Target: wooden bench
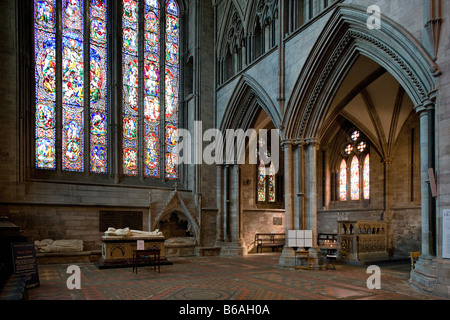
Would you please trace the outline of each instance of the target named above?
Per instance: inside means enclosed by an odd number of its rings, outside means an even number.
[[[263,248],[266,247],[272,248],[272,252],[279,248],[283,248],[285,244],[285,234],[283,233],[259,233],[255,234],[255,239],[254,243],[255,243],[257,249],[257,253],[259,252],[263,253]]]

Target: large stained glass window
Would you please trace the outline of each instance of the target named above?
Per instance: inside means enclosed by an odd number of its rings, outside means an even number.
[[[158,0],[139,0],[144,2],[141,7],[138,0],[123,0],[123,129],[123,175],[135,176],[139,175],[139,159],[143,158],[144,177],[161,178],[172,180],[178,179],[177,155],[178,117],[179,69],[179,9],[177,3],[173,0],[162,2]],[[143,35],[138,34],[139,21],[143,21],[144,29]],[[140,131],[140,119],[143,119],[143,129]],[[143,102],[139,100],[141,86],[142,92]],[[164,153],[161,159],[161,148],[164,144]],[[140,157],[140,143],[144,154]],[[143,46],[143,59],[139,50]],[[143,77],[143,85],[139,84]],[[160,94],[164,87],[164,95]],[[159,7],[164,2],[164,8]]]
[[[56,68],[56,0],[41,0],[35,2],[34,20],[35,40],[35,81],[36,95],[35,124],[35,150],[36,168],[41,169],[56,169]]]
[[[36,103],[35,137],[36,141],[35,154],[37,169],[57,169],[57,148],[61,150],[62,171],[82,172],[86,170],[85,165],[86,153],[89,153],[90,171],[94,173],[107,173],[107,167],[107,78],[107,0],[34,0]],[[61,127],[61,141],[57,143],[56,127]],[[90,123],[86,127],[85,120],[85,110],[89,110]],[[90,146],[85,147],[85,134],[90,136]],[[57,125],[57,114],[61,115],[61,123]],[[86,73],[90,75],[87,86],[85,77]],[[89,27],[85,28],[86,24],[85,17],[88,18]],[[56,94],[60,89],[61,95],[58,99]],[[56,25],[61,25],[61,29],[57,31]],[[56,47],[62,48],[57,52]]]
[[[348,141],[343,145],[341,153],[343,157],[339,167],[339,200],[342,201],[353,200],[353,201],[362,199],[366,200],[370,200],[370,156],[368,152],[368,145],[362,133],[358,130],[352,130],[348,136]]]
[[[35,70],[35,113],[34,117],[35,135],[35,168],[40,169],[57,170],[103,174],[108,173],[111,153],[118,142],[120,169],[125,176],[136,176],[174,180],[179,176],[177,161],[180,61],[179,56],[180,36],[179,29],[180,11],[176,0],[122,0],[117,3],[121,20],[121,30],[116,38],[108,29],[109,20],[113,15],[111,0],[34,0]],[[121,62],[116,73],[109,70],[111,51],[115,43],[121,46]],[[117,107],[118,123],[113,123],[109,104],[115,94],[122,98]],[[121,128],[119,135],[113,139],[110,135],[109,126]],[[117,74],[120,85],[118,89],[109,82]]]

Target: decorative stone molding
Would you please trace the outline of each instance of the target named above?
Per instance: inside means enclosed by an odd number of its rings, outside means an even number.
[[[258,108],[262,108],[267,114],[276,128],[281,126],[281,118],[277,109],[272,103],[268,95],[257,82],[247,75],[242,75],[232,95],[225,113],[225,116],[220,127],[222,131],[229,129],[247,129],[253,119],[253,115]]]
[[[360,8],[340,4],[329,22],[308,59],[301,77],[298,81],[297,88],[289,101],[288,110],[285,115],[286,137],[299,138],[309,135],[315,135],[317,127],[310,123],[317,123],[318,118],[324,111],[323,106],[319,105],[324,93],[333,91],[331,87],[336,83],[329,80],[339,76],[338,72],[342,72],[339,65],[349,62],[354,55],[359,52],[366,55],[388,69],[403,85],[415,105],[419,105],[428,98],[429,94],[433,90],[434,78],[441,74],[439,68],[415,39],[394,22],[386,18],[385,27],[376,33],[366,31],[365,26],[365,15]],[[411,47],[418,48],[413,53]],[[305,88],[304,83],[309,83]]]
[[[270,24],[272,20],[277,19],[278,7],[278,1],[276,0],[259,0],[259,1],[256,7],[256,15],[258,18],[261,26],[264,26]]]
[[[168,198],[168,200],[164,207],[156,217],[153,221],[152,225],[152,229],[155,229],[156,225],[165,217],[173,212],[177,212],[183,215],[187,220],[190,226],[192,232],[198,243],[200,239],[200,232],[198,219],[194,215],[193,216],[181,197],[178,191],[175,190],[172,194],[172,196]]]

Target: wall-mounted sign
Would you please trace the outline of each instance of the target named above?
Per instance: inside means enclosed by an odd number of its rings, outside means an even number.
[[[31,288],[40,286],[39,276],[34,243],[30,243],[26,242],[20,243],[11,243],[14,268],[14,273],[17,274],[26,275],[27,277],[26,283],[27,288]]]

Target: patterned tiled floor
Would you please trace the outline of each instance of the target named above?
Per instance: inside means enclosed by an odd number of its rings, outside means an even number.
[[[278,267],[279,254],[261,254],[235,258],[221,257],[205,257],[171,258],[173,265],[161,266],[161,274],[144,267],[140,268],[138,274],[134,274],[130,268],[110,269],[99,269],[93,264],[79,264],[81,271],[81,290],[68,290],[66,283],[68,278],[67,265],[39,265],[40,287],[30,290],[30,300],[207,300],[439,300],[440,298],[420,293],[408,285],[409,263],[381,265],[381,290],[371,290],[367,288],[366,281],[370,275],[366,273],[367,267],[344,264],[338,264],[336,270],[296,270]]]

